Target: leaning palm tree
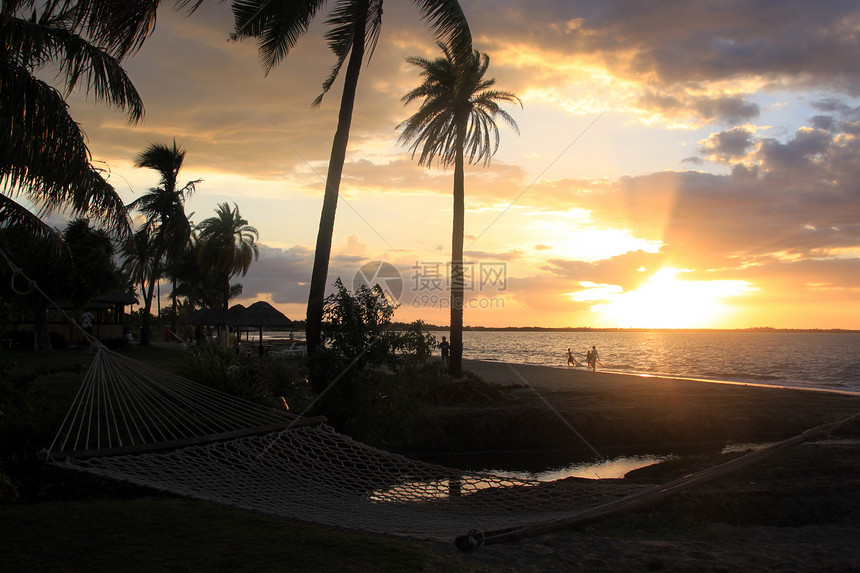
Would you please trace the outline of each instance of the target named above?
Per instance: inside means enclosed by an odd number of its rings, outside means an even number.
[[[138,210],[145,218],[145,225],[149,230],[151,258],[147,275],[147,284],[143,287],[144,303],[140,344],[149,345],[151,338],[150,326],[151,322],[150,313],[155,286],[163,276],[162,265],[165,257],[170,257],[181,252],[189,242],[191,234],[191,226],[184,210],[185,199],[195,192],[196,186],[201,180],[190,181],[180,188],[178,182],[179,173],[184,162],[186,151],[178,147],[174,139],[172,146],[157,144],[151,144],[139,154],[135,163],[136,167],[153,169],[160,174],[159,185],[128,205],[129,210]]]
[[[40,216],[55,210],[68,210],[73,216],[90,215],[122,233],[129,228],[124,202],[91,161],[83,131],[70,115],[63,94],[38,77],[47,67],[65,80],[64,90],[67,94],[80,85],[97,100],[126,111],[130,122],[135,123],[143,116],[143,104],[131,81],[120,64],[121,60],[138,49],[153,27],[158,0],[141,0],[119,3],[108,0],[61,0],[39,3],[28,0],[3,0],[0,4],[0,226],[14,227],[28,234],[57,238],[55,231],[41,221]],[[21,199],[35,206],[39,211],[34,215],[21,203]]]
[[[216,210],[216,216],[203,221],[197,226],[198,236],[197,240],[198,260],[201,270],[221,284],[223,310],[227,310],[231,293],[230,278],[239,274],[245,276],[253,260],[259,259],[259,251],[256,242],[260,237],[257,229],[249,225],[247,220],[241,217],[238,207],[235,203],[232,209],[227,203],[221,203]]]
[[[313,104],[318,105],[331,87],[344,63],[348,61],[337,126],[332,145],[308,299],[306,331],[309,352],[313,353],[320,344],[323,307],[339,189],[345,159],[358,79],[365,52],[372,56],[381,29],[383,0],[334,0],[334,6],[326,22],[330,27],[326,35],[329,47],[336,56],[336,62],[329,76],[323,83],[323,91]],[[304,33],[325,0],[234,0],[232,4],[235,20],[234,39],[258,37],[260,55],[266,74],[285,57]],[[413,0],[438,39],[462,47],[471,45],[471,34],[464,14],[457,0]],[[315,383],[315,391],[323,389]]]
[[[423,97],[420,109],[401,125],[400,142],[413,142],[411,148],[413,158],[420,148],[419,165],[431,166],[434,159],[443,167],[454,164],[452,255],[451,263],[450,348],[449,372],[453,377],[462,375],[462,342],[464,291],[463,247],[464,239],[464,166],[466,153],[470,164],[483,160],[484,166],[488,165],[499,145],[500,135],[494,118],[499,117],[518,132],[517,124],[510,115],[499,107],[498,102],[522,103],[517,96],[509,92],[490,89],[495,83],[495,79],[483,79],[489,65],[489,56],[472,50],[469,59],[457,58],[451,48],[439,43],[445,57],[432,60],[416,57],[408,58],[407,62],[421,68],[424,82],[401,99],[406,104]]]

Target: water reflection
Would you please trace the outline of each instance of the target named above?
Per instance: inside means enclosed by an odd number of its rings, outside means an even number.
[[[382,488],[378,488],[368,493],[368,499],[379,503],[435,502],[458,499],[471,496],[481,491],[490,489],[503,490],[537,486],[541,482],[551,482],[573,477],[592,479],[608,479],[621,478],[631,471],[665,461],[674,457],[667,455],[627,455],[604,460],[587,462],[579,462],[553,468],[548,468],[537,471],[515,471],[504,469],[486,469],[479,471],[453,470],[457,473],[430,479],[405,479],[399,484],[389,484]]]
[[[671,459],[670,455],[633,455],[595,461],[579,462],[561,467],[551,468],[534,472],[522,472],[499,470],[485,470],[491,473],[510,477],[529,478],[541,481],[555,481],[571,477],[594,479],[614,479],[621,478],[631,471],[645,467]]]
[[[594,479],[614,479],[621,478],[629,472],[674,458],[672,454],[657,454],[647,453],[619,455],[599,460],[575,456],[565,452],[553,453],[514,452],[506,453],[495,452],[457,455],[434,456],[424,460],[447,467],[511,478],[544,481],[555,481],[571,477]]]

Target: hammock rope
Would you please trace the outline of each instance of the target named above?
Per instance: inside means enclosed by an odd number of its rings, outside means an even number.
[[[663,498],[762,459],[795,444],[827,434],[848,420],[810,430],[799,436],[659,487],[573,478],[550,482],[465,471],[417,461],[363,444],[334,431],[319,418],[307,419],[228,395],[100,348],[67,417],[45,457],[51,464],[190,497],[300,521],[367,532],[451,542],[463,550],[530,537],[653,506]]]
[[[157,449],[214,437],[235,436],[242,433],[295,425],[306,420],[281,409],[270,408],[233,396],[144,364],[100,346],[79,390],[54,440],[47,451],[52,458],[82,456],[127,450]]]

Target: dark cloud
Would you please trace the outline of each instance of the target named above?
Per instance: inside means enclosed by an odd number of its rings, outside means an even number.
[[[712,135],[700,148],[700,153],[708,157],[712,160],[725,161],[745,157],[754,143],[754,134],[751,130],[744,128],[733,128],[733,129]]]
[[[732,125],[744,123],[759,116],[760,110],[758,105],[747,101],[742,96],[693,96],[683,93],[679,95],[661,93],[654,90],[649,90],[638,99],[638,105],[648,109],[658,111],[662,115],[668,118],[684,118],[692,116],[700,121],[710,123],[720,123]]]
[[[810,88],[860,96],[860,31],[856,24],[860,15],[860,4],[843,0],[764,2],[753,0],[707,0],[698,2],[618,0],[613,2],[550,0],[523,3],[512,0],[494,2],[465,0],[463,4],[477,36],[493,53],[512,45],[538,53],[546,65],[538,66],[526,59],[506,80],[524,86],[552,83],[564,85],[566,78],[563,72],[553,77],[553,64],[579,57],[591,64],[605,66],[609,73],[643,86],[639,106],[664,113],[668,119],[691,118],[737,126],[760,115],[759,105],[747,96],[723,92],[728,85],[737,90],[740,81],[749,80],[751,85],[783,89]]]
[[[776,170],[781,173],[794,172],[812,167],[811,163],[822,157],[828,150],[834,135],[823,130],[811,129],[798,131],[793,138],[787,142],[783,143],[774,139],[762,139],[760,146],[759,157],[763,165],[769,170]]]
[[[557,181],[550,185],[537,185],[520,200],[545,209],[583,208],[590,212],[594,228],[622,228],[632,230],[636,237],[663,243],[659,259],[678,268],[713,269],[737,269],[795,261],[833,258],[860,254],[860,234],[856,214],[860,212],[860,139],[809,128],[800,129],[786,141],[754,137],[750,132],[737,128],[712,137],[705,152],[718,154],[734,168],[731,174],[724,175],[690,171],[668,171],[621,179],[603,184],[570,180]],[[554,261],[548,271],[598,282],[626,285],[635,275],[604,276],[598,263]],[[653,266],[637,260],[629,260],[630,269]]]
[[[818,115],[811,118],[812,125],[815,129],[830,132],[836,130],[836,123],[835,119],[831,116],[822,115]]]
[[[466,250],[464,253],[464,258],[479,261],[511,261],[521,258],[523,253],[518,250],[514,250],[503,252],[492,252],[472,250]]]
[[[816,2],[813,10],[807,1],[764,2],[733,0],[713,0],[693,3],[672,1],[642,3],[631,0],[611,3],[578,3],[583,19],[583,30],[590,32],[588,46],[596,51],[635,49],[636,55],[629,67],[629,72],[639,76],[653,72],[659,85],[670,85],[682,82],[726,80],[746,76],[787,79],[798,83],[824,85],[853,94],[860,93],[860,55],[857,48],[860,35],[855,24],[858,13],[858,4],[839,0]]]
[[[306,303],[313,262],[313,250],[301,246],[297,246],[287,249],[276,248],[260,245],[260,258],[252,264],[247,275],[238,281],[243,284],[243,298],[254,298],[260,295],[271,294],[273,302],[281,304]]]

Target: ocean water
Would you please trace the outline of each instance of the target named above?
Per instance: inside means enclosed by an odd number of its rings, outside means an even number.
[[[860,393],[860,332],[814,332],[734,331],[715,330],[711,331],[598,331],[576,332],[541,331],[464,331],[464,358],[567,368],[567,348],[571,349],[577,360],[584,363],[587,349],[597,346],[603,366],[599,370],[629,374],[690,378]],[[287,332],[265,332],[264,339],[283,343],[288,336]],[[431,332],[439,341],[447,331]],[[304,339],[304,333],[295,330],[294,337]],[[250,340],[257,338],[252,332]]]
[[[570,332],[466,331],[464,335],[464,358],[559,367],[567,367],[567,349],[571,348],[574,356],[583,363],[587,349],[596,346],[603,366],[599,370],[631,374],[692,378],[838,391],[860,392],[860,333],[852,332],[685,331]],[[448,332],[433,332],[439,339]]]

